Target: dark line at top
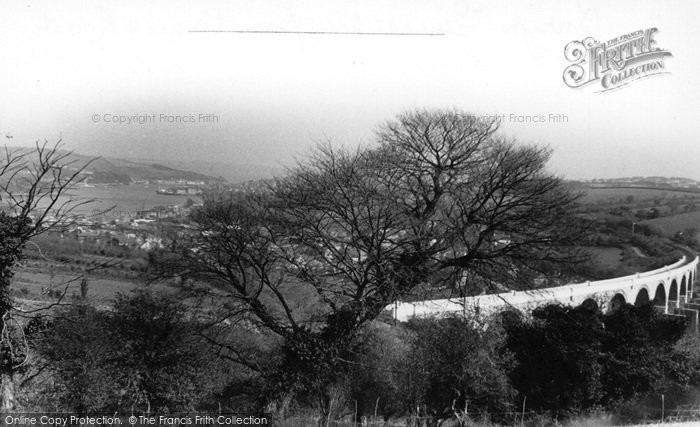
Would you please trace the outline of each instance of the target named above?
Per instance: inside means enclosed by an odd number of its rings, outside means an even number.
[[[189,30],[188,33],[229,33],[252,34],[290,34],[313,35],[351,35],[374,36],[445,36],[445,33],[431,33],[409,32],[351,32],[329,31],[296,31],[274,30]]]

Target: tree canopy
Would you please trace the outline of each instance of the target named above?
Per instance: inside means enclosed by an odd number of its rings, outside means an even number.
[[[562,180],[546,170],[551,151],[540,146],[520,144],[496,134],[499,122],[452,110],[416,110],[380,125],[373,145],[350,150],[322,144],[283,177],[274,181],[266,192],[210,196],[192,217],[195,228],[173,240],[173,245],[154,259],[158,277],[177,275],[196,288],[209,290],[222,305],[221,319],[243,318],[290,343],[295,358],[306,353],[323,354],[329,365],[337,363],[349,340],[364,323],[376,318],[389,304],[431,287],[527,286],[539,273],[556,274],[557,267],[581,260],[572,243],[580,237],[581,228],[570,211],[578,196],[570,191]],[[326,366],[315,356],[309,358],[315,367]]]

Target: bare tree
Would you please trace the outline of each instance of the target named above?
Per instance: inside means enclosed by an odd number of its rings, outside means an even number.
[[[28,361],[28,344],[21,325],[14,315],[15,307],[10,290],[11,281],[17,264],[21,259],[24,248],[31,238],[53,228],[69,223],[76,208],[90,201],[77,201],[67,195],[67,190],[77,183],[89,163],[78,164],[76,160],[70,160],[71,152],[61,150],[61,141],[52,146],[45,142],[36,144],[34,149],[5,149],[4,157],[0,161],[0,410],[7,411],[12,409],[14,397],[13,374]]]
[[[528,275],[582,259],[572,249],[580,230],[570,211],[578,196],[570,192],[561,180],[545,171],[550,151],[541,147],[519,145],[495,135],[499,123],[454,111],[412,111],[380,127],[375,147],[346,150],[320,146],[284,178],[276,181],[265,194],[213,197],[193,215],[195,230],[175,241],[168,255],[154,262],[159,276],[175,274],[215,290],[216,299],[227,303],[221,319],[243,318],[283,338],[282,388],[320,393],[347,360],[348,344],[362,325],[376,318],[386,306],[419,290],[459,282],[467,273],[472,279],[512,286]],[[222,343],[238,360],[242,355],[235,343]]]

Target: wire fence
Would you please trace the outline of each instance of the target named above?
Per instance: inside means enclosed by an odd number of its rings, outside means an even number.
[[[700,403],[696,403],[694,404],[682,405],[673,410],[669,416],[665,418],[665,421],[674,422],[682,422],[695,421],[700,422]]]

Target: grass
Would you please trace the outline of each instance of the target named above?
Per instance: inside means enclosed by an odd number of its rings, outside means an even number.
[[[65,272],[58,272],[53,275],[45,271],[37,269],[19,269],[12,280],[11,288],[17,301],[21,304],[33,306],[55,302],[68,284],[66,296],[68,302],[73,295],[80,295],[80,271],[72,274]],[[110,306],[118,293],[125,294],[138,287],[146,285],[141,280],[126,279],[122,280],[86,274],[89,286],[88,296],[97,306]],[[172,289],[170,285],[157,284],[148,286],[157,290],[165,290]]]
[[[617,247],[586,247],[583,249],[592,254],[592,261],[601,268],[612,270],[619,268],[622,264],[624,251]]]
[[[629,188],[628,188],[587,188],[583,191],[586,193],[582,200],[583,203],[609,202],[624,199],[628,196],[633,196],[635,201],[659,199],[665,199],[669,198],[690,196],[694,198],[700,198],[700,194],[696,192],[674,191],[666,189]]]
[[[690,212],[643,221],[642,223],[654,227],[658,229],[667,236],[672,236],[678,232],[682,232],[689,228],[695,228],[700,230],[700,211],[693,212]]]

